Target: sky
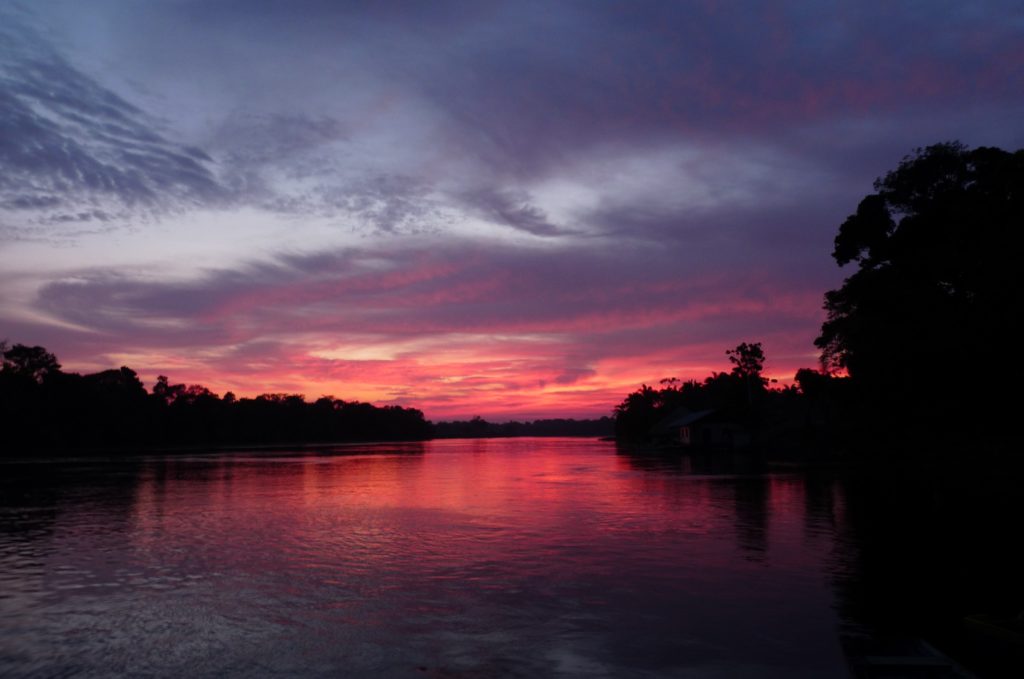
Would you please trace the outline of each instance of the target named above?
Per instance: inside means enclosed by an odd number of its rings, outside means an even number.
[[[87,372],[128,365],[151,387],[157,375],[243,396],[284,392],[418,407],[434,420],[483,416],[493,420],[606,416],[628,392],[666,377],[699,378],[730,368],[725,351],[742,342],[763,342],[767,374],[785,385],[799,367],[817,367],[823,293],[849,276],[829,257],[838,226],[879,178],[917,147],[951,140],[1018,150],[1024,142],[1024,3],[1009,2],[448,2],[324,2],[249,0],[33,0],[0,3],[0,340],[47,347],[68,370]]]

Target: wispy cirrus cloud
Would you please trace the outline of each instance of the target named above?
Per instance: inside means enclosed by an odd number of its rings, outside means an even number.
[[[0,34],[3,57],[0,68],[0,208],[33,214],[36,222],[50,225],[59,233],[63,223],[108,222],[129,212],[156,212],[186,205],[216,201],[224,192],[211,169],[211,158],[199,149],[174,143],[163,136],[153,118],[79,71],[50,46],[26,20],[18,20],[16,12],[5,12]]]
[[[530,197],[524,191],[496,190],[492,188],[478,188],[464,193],[458,197],[464,205],[477,212],[485,219],[497,224],[510,227],[537,236],[551,236],[566,233],[564,230],[553,224],[545,212],[530,201]]]

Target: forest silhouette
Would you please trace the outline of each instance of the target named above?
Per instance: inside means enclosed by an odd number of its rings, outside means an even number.
[[[429,437],[432,429],[420,410],[395,406],[381,406],[326,397],[308,403],[302,395],[273,393],[250,398],[236,398],[230,391],[221,397],[201,385],[172,384],[162,375],[148,393],[134,370],[125,367],[84,375],[62,371],[56,357],[40,346],[3,346],[3,367],[0,371],[0,409],[5,421],[0,430],[0,442],[9,454],[35,450],[94,449],[101,450],[161,446],[190,446],[309,443],[382,440],[421,440]]]
[[[761,376],[765,357],[759,343],[744,343],[727,353],[734,366],[730,373],[714,373],[703,381],[662,380],[660,389],[644,385],[616,406],[616,432],[622,439],[648,439],[654,425],[679,407],[691,410],[715,409],[750,428],[761,444],[880,450],[879,443],[899,446],[913,440],[932,450],[985,440],[1001,451],[1013,436],[1003,424],[1016,406],[1016,399],[1006,397],[1022,384],[1022,363],[1013,355],[1013,340],[1022,320],[1019,238],[1024,221],[1024,149],[1012,153],[994,148],[969,149],[956,141],[918,149],[873,185],[875,189],[840,226],[832,256],[840,267],[858,266],[839,288],[825,294],[827,318],[815,343],[821,350],[821,367],[798,370],[792,387],[771,388]]]
[[[610,436],[614,425],[610,417],[577,420],[560,418],[493,423],[476,416],[470,420],[430,423],[419,409],[397,406],[379,406],[325,396],[310,402],[301,394],[269,393],[252,398],[238,398],[229,391],[221,397],[203,385],[171,384],[167,377],[161,375],[148,393],[136,372],[127,366],[85,375],[63,371],[57,357],[40,346],[0,343],[2,363],[0,370],[0,449],[9,456],[38,451],[51,452],[93,450],[100,452],[130,451],[139,449],[247,445],[323,444],[348,442],[424,440],[431,438],[475,438],[521,436]]]
[[[614,420],[609,416],[593,419],[549,418],[526,421],[491,422],[477,415],[469,420],[443,421],[434,424],[434,437],[439,438],[485,438],[575,436],[580,437],[604,437],[612,435],[614,431]]]

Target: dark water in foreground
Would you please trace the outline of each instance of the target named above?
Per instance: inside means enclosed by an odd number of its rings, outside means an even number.
[[[482,440],[344,448],[349,454],[227,453],[36,465],[33,476],[19,466],[3,465],[0,543],[0,675],[254,676],[259,675],[441,677],[541,676],[834,677],[848,676],[840,638],[858,631],[842,599],[860,549],[848,531],[847,504],[841,484],[792,474],[746,475],[694,473],[693,461],[619,454],[613,444],[571,439]]]

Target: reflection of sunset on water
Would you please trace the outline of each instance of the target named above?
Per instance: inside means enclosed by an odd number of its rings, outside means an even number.
[[[692,597],[719,596],[736,605],[771,598],[759,585],[766,578],[798,588],[801,607],[819,598],[825,615],[829,595],[821,578],[835,527],[823,533],[808,514],[801,479],[782,477],[740,479],[696,474],[692,463],[665,473],[663,459],[647,470],[648,460],[615,453],[611,444],[603,444],[604,455],[577,455],[594,443],[513,438],[501,441],[475,440],[407,444],[401,454],[313,455],[280,458],[233,454],[198,462],[167,460],[140,477],[128,537],[138,559],[158,561],[183,570],[237,571],[251,575],[296,573],[308,586],[335,586],[358,590],[372,577],[376,588],[420,588],[431,582],[449,582],[462,588],[522,593],[546,580],[550,588],[578,580],[603,603],[653,582],[666,589],[660,595],[685,607]],[[328,596],[323,606],[343,603]],[[208,543],[194,537],[213,534]]]

